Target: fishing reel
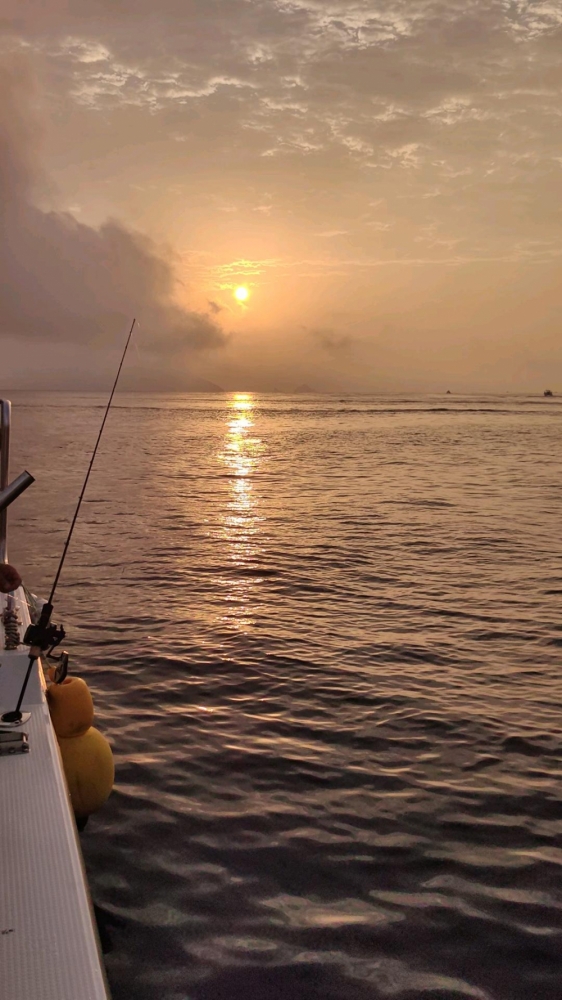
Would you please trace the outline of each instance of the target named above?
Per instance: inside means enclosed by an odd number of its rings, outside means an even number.
[[[33,647],[38,647],[41,651],[46,652],[46,657],[58,660],[61,657],[53,655],[53,650],[64,640],[66,633],[63,626],[50,623],[44,628],[38,623],[29,625],[24,635],[23,644]]]
[[[37,623],[29,625],[24,635],[23,644],[45,653],[46,657],[57,660],[62,658],[53,654],[53,650],[63,641],[66,635],[64,627],[50,622],[42,622],[43,614]]]

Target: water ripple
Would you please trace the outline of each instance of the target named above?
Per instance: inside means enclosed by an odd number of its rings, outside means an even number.
[[[87,825],[83,843],[114,1000],[422,1000],[559,1000],[562,921],[562,690],[560,678],[561,509],[560,404],[527,397],[293,397],[240,395],[120,396],[110,420],[58,597],[76,664],[92,686],[100,726],[114,744],[117,786],[107,806]],[[14,455],[39,481],[13,508],[11,554],[35,592],[46,593],[101,415],[98,396],[24,395],[15,399]]]

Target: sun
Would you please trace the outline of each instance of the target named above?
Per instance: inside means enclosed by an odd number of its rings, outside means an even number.
[[[245,302],[249,296],[249,291],[247,287],[243,286],[238,286],[234,292],[234,297],[241,303]]]

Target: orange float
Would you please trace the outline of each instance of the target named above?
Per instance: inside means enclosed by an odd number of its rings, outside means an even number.
[[[52,723],[58,738],[67,738],[79,736],[86,732],[93,723],[94,715],[94,709],[92,697],[87,685],[81,677],[66,676],[62,683],[51,683],[47,690],[47,699]],[[50,678],[54,680],[54,668],[50,668],[48,672]]]
[[[94,706],[88,686],[81,678],[67,676],[59,683],[55,681],[55,668],[50,668],[47,675],[52,682],[47,688],[47,698],[51,719],[58,741],[72,806],[76,817],[82,827],[89,816],[101,807],[111,792],[114,780],[114,764],[111,748],[107,740],[92,724],[94,717]]]

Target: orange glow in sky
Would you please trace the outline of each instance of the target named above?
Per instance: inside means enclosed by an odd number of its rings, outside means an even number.
[[[8,0],[2,6],[8,39],[0,57],[0,170],[8,213],[2,215],[3,282],[0,300],[0,336],[9,338],[2,356],[3,385],[42,385],[47,371],[62,389],[93,388],[107,384],[119,316],[138,316],[144,354],[128,366],[127,390],[198,391],[203,383],[224,391],[292,392],[303,383],[324,392],[426,391],[559,392],[562,385],[562,238],[557,212],[562,193],[559,147],[553,126],[559,119],[559,80],[560,3],[471,4],[468,45],[466,4],[312,2],[260,4],[267,15],[240,19],[239,3],[221,3],[220,30],[211,30],[207,4],[189,4],[189,31],[184,30],[182,4],[162,0],[154,23],[151,4],[80,4],[89,14],[74,21],[60,0],[34,5]]]

